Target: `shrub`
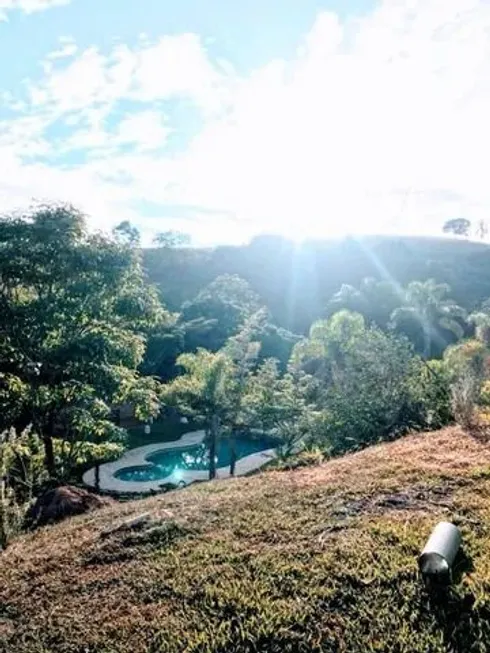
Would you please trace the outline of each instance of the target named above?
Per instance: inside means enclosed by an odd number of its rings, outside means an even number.
[[[451,391],[450,376],[442,361],[434,360],[421,365],[418,372],[414,374],[410,382],[411,390],[413,417],[413,427],[435,429],[443,427],[453,420],[453,415],[451,403]]]
[[[480,382],[475,376],[470,373],[466,373],[457,379],[451,386],[451,405],[453,414],[456,422],[466,429],[472,429],[478,421],[476,404],[480,394]]]
[[[332,383],[326,388],[323,398],[329,419],[326,424],[326,435],[334,452],[339,453],[398,435],[418,426],[423,419],[423,408],[414,393],[414,379],[420,376],[422,362],[413,352],[408,342],[371,327],[343,347],[334,370]]]
[[[0,434],[0,547],[5,548],[10,540],[21,530],[27,510],[34,495],[46,479],[46,474],[43,464],[43,449],[39,437],[27,429],[19,437],[11,429]]]

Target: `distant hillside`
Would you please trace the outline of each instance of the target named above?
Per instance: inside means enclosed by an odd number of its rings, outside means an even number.
[[[11,653],[304,653],[446,653],[482,653],[490,649],[490,448],[454,428],[436,433],[412,436],[318,466],[285,472],[266,472],[253,477],[207,483],[145,500],[116,505],[19,538],[0,557],[0,651]],[[454,588],[448,596],[427,593],[417,575],[417,556],[434,525],[441,519],[452,520],[462,528],[464,547],[454,575]],[[148,511],[151,521],[139,529],[118,529],[124,520]]]
[[[308,242],[300,246],[278,237],[263,236],[255,239],[250,245],[236,247],[230,246],[211,249],[151,249],[144,251],[145,263],[150,279],[158,285],[165,301],[173,310],[177,310],[182,302],[195,296],[199,289],[223,273],[238,274],[248,281],[270,309],[278,323],[299,332],[306,330],[312,320],[322,314],[327,301],[345,282],[356,286],[364,277],[391,278],[403,285],[413,280],[424,280],[431,277],[451,285],[454,298],[470,310],[490,296],[490,247],[486,244],[454,239],[411,237],[368,237],[339,240]]]

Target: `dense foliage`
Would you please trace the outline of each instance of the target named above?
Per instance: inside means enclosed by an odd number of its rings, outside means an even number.
[[[158,261],[169,274],[165,282],[174,313],[169,311],[144,273],[139,231],[125,220],[109,236],[90,232],[82,215],[70,206],[46,206],[24,215],[5,216],[0,222],[0,432],[0,459],[4,468],[0,501],[9,520],[16,506],[28,503],[46,484],[80,479],[81,468],[118,456],[125,445],[126,431],[112,419],[114,409],[128,404],[138,421],[162,414],[186,417],[206,430],[210,479],[216,475],[215,462],[219,439],[228,441],[231,474],[235,473],[237,437],[268,434],[282,456],[334,456],[411,431],[443,426],[455,418],[467,426],[490,417],[490,305],[483,294],[484,280],[462,301],[460,281],[453,287],[442,281],[442,242],[422,240],[414,253],[416,262],[431,243],[439,255],[423,280],[410,278],[407,269],[395,280],[387,263],[384,241],[351,241],[329,248],[334,266],[322,284],[313,276],[320,268],[322,243],[296,248],[275,239],[259,238],[246,249],[192,250],[178,234],[161,234]],[[19,492],[19,473],[11,473],[13,454],[18,468],[18,447],[41,468],[34,481],[21,480],[32,489],[28,497]],[[375,260],[376,276],[358,277],[367,260]],[[246,253],[256,262],[244,276],[237,275]],[[485,261],[489,250],[473,245],[472,260]],[[181,276],[179,301],[170,287],[176,274]],[[155,252],[145,253],[146,263],[155,276]],[[224,273],[217,274],[217,260],[228,251]],[[335,258],[341,252],[356,269],[345,272],[344,263]],[[282,308],[274,295],[280,275]],[[208,265],[205,274],[198,268],[204,255]],[[300,326],[301,335],[287,329],[288,325]],[[359,247],[367,257],[362,264]]]
[[[131,401],[142,416],[158,410],[156,388],[152,379],[141,377],[137,371],[145,350],[144,330],[162,320],[162,310],[155,294],[146,284],[136,251],[118,240],[88,232],[83,216],[69,207],[43,207],[32,214],[6,217],[0,223],[0,429],[13,428],[20,434],[29,424],[44,442],[47,469],[52,478],[61,472],[55,457],[53,438],[57,435],[68,444],[69,452],[80,441],[97,444],[109,440],[120,441],[125,433],[110,420],[110,409],[115,404]]]
[[[248,282],[271,312],[276,323],[297,333],[305,334],[313,321],[323,316],[327,303],[344,283],[358,290],[364,279],[370,277],[385,283],[388,295],[392,295],[390,288],[406,287],[411,281],[433,279],[438,283],[446,283],[451,287],[453,299],[468,311],[472,311],[490,296],[490,249],[487,244],[458,239],[411,237],[352,237],[339,240],[306,242],[300,245],[277,236],[262,236],[254,239],[249,245],[237,247],[225,246],[214,249],[149,249],[144,252],[144,263],[152,282],[156,284],[167,305],[173,310],[178,310],[184,301],[191,300],[206,285],[222,274],[236,274]],[[388,305],[384,313],[388,318],[391,311]],[[351,305],[350,310],[360,310]]]

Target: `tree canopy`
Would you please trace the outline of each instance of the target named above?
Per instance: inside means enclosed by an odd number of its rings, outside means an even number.
[[[111,405],[131,401],[140,415],[157,411],[158,401],[154,382],[149,378],[142,378],[137,371],[145,350],[145,330],[162,319],[162,310],[155,292],[145,281],[138,253],[127,243],[88,231],[84,215],[69,206],[45,206],[25,214],[3,217],[0,225],[0,429],[14,424],[20,432],[29,423],[43,437],[46,453],[46,462],[51,476],[57,474],[53,443],[55,434],[63,439],[97,441],[122,435],[109,418]]]
[[[462,218],[457,218],[446,221],[443,226],[443,233],[449,233],[460,236],[468,237],[471,227],[471,223],[468,219]]]

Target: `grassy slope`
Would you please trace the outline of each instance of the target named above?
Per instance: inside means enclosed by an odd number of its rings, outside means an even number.
[[[254,477],[204,484],[152,499],[115,506],[21,538],[0,556],[0,650],[12,653],[133,653],[169,651],[278,651],[387,652],[490,651],[490,448],[453,428],[437,433],[410,437],[317,467],[287,472],[267,472]],[[429,599],[416,576],[416,557],[433,524],[440,518],[454,519],[463,529],[467,561],[462,560],[455,589],[449,596]],[[146,531],[99,536],[105,528],[141,511],[151,511],[160,525]]]

